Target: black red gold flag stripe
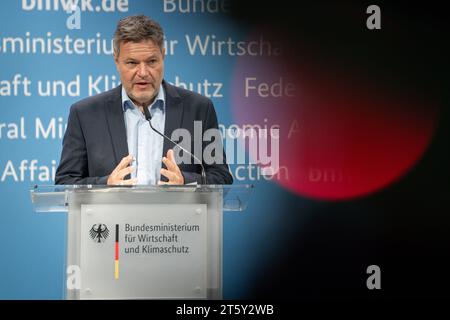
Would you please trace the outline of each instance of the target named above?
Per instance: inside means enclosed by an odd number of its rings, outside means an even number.
[[[116,224],[115,233],[115,268],[114,277],[116,280],[119,279],[119,226],[120,225]]]

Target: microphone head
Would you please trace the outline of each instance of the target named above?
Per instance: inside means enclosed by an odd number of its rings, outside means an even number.
[[[148,107],[143,107],[145,117],[147,121],[150,121],[151,119],[151,115],[149,111]]]

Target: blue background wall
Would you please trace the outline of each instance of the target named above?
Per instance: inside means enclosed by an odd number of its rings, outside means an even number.
[[[3,175],[9,160],[20,177],[18,166],[22,160],[38,159],[37,166],[56,167],[59,162],[62,140],[58,135],[53,138],[35,138],[35,122],[38,117],[46,127],[52,119],[58,124],[65,124],[71,104],[89,95],[88,86],[88,77],[108,76],[119,81],[112,55],[94,53],[90,54],[48,53],[34,52],[20,51],[18,44],[14,53],[10,43],[2,42],[0,58],[0,79],[10,81],[18,74],[29,79],[31,96],[25,96],[22,86],[17,95],[6,93],[0,97],[1,112],[1,122],[5,124],[0,142],[1,147],[0,164]],[[38,37],[46,39],[63,38],[67,35],[74,39],[99,38],[106,41],[108,50],[111,50],[111,40],[118,20],[124,16],[143,13],[160,22],[164,29],[167,40],[178,40],[174,53],[167,56],[165,64],[165,80],[175,83],[177,76],[184,84],[202,82],[206,79],[223,85],[219,98],[212,98],[221,124],[229,126],[233,121],[229,107],[230,79],[235,61],[232,56],[190,55],[185,38],[213,34],[218,38],[225,38],[231,35],[236,40],[245,37],[246,32],[218,14],[199,13],[195,14],[165,13],[163,1],[131,0],[127,12],[95,12],[81,11],[81,29],[68,30],[66,23],[71,14],[61,10],[38,10],[38,2],[27,1],[28,6],[34,5],[33,10],[23,10],[22,1],[5,1],[1,3],[0,24],[0,39],[20,37],[24,41]],[[45,185],[53,184],[53,175],[48,179],[38,179],[38,174],[32,179],[29,174],[15,182],[14,175],[5,173],[0,184],[0,195],[2,204],[0,217],[1,259],[0,299],[61,299],[63,291],[63,272],[66,218],[64,214],[37,214],[33,212],[29,192],[34,184]],[[246,288],[254,275],[255,267],[263,256],[255,245],[264,234],[254,231],[256,215],[261,225],[271,224],[276,217],[269,215],[275,208],[274,200],[263,203],[254,202],[251,210],[243,214],[233,213],[225,216],[224,271],[224,297],[245,297]],[[37,90],[37,83],[56,80],[72,81],[80,76],[81,90],[79,95],[73,96],[57,94],[48,96],[40,96]],[[24,118],[26,139],[7,139],[8,123],[18,123]],[[281,191],[276,188],[269,191],[267,183],[263,183],[257,190],[256,199],[261,195],[268,200]]]

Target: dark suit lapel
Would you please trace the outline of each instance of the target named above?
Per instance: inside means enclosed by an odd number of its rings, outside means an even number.
[[[165,124],[164,131],[165,135],[171,138],[172,133],[176,128],[181,128],[183,113],[183,105],[180,97],[177,92],[175,87],[163,81],[162,85],[163,85],[165,92],[166,97],[166,101],[165,112],[166,112],[165,119]],[[166,156],[168,150],[173,148],[173,144],[166,139],[164,139],[163,156]]]
[[[105,110],[108,127],[109,131],[112,141],[113,146],[116,165],[120,162],[122,158],[128,155],[128,151],[127,138],[124,117],[123,113],[122,104],[121,93],[122,87],[121,85],[114,89],[112,94],[110,98],[106,100]]]

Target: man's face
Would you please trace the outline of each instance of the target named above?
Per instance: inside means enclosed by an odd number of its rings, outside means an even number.
[[[164,62],[165,50],[161,51],[159,47],[151,40],[139,42],[122,42],[120,45],[120,52],[118,57],[115,53],[114,57],[117,69],[120,75],[121,82],[131,100],[138,106],[147,106],[153,101],[157,94],[162,81],[164,70]]]

